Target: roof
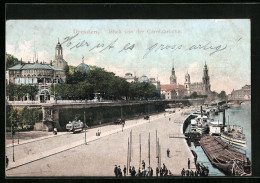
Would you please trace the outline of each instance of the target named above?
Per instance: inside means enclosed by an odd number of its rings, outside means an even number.
[[[143,75],[143,76],[139,78],[139,82],[149,82],[149,78],[147,76]]]
[[[77,71],[86,72],[86,73],[90,71],[90,67],[86,64],[84,63],[82,63],[78,65],[76,69]]]
[[[170,84],[164,84],[166,85],[161,85],[161,91],[173,91],[178,89],[181,90],[185,90],[185,89],[184,85]]]
[[[18,64],[12,67],[7,69],[8,70],[48,70],[63,71],[63,69],[58,68],[49,64],[33,63],[24,63],[22,64]]]

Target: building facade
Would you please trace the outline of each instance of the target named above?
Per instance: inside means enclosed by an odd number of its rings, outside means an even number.
[[[195,92],[199,95],[209,95],[211,92],[210,78],[209,76],[208,69],[206,64],[206,62],[204,66],[203,73],[202,82],[197,82],[191,83],[190,80],[190,75],[187,73],[185,76],[185,84],[184,82],[185,87],[187,90],[187,96],[191,95],[194,91]]]
[[[231,94],[228,95],[228,99],[231,100],[251,100],[251,85],[247,85],[243,86],[240,90],[234,90],[233,88],[233,92],[232,90]]]
[[[38,87],[38,93],[34,96],[29,96],[29,94],[28,94],[21,99],[18,100],[24,100],[28,101],[33,100],[44,103],[51,99],[50,90],[51,85],[61,84],[65,83],[66,79],[65,71],[61,68],[54,66],[52,62],[49,64],[41,62],[40,64],[38,60],[37,60],[33,63],[28,62],[26,63],[21,60],[20,63],[6,70],[6,84],[8,85],[11,83],[17,85],[32,85]],[[57,53],[58,54],[62,54],[62,51]]]
[[[124,77],[125,80],[130,83],[135,82],[137,82],[138,78],[136,78],[136,77],[131,74],[133,73],[126,73]]]
[[[61,45],[59,41],[58,42],[55,48],[55,58],[52,62],[51,60],[53,66],[55,66],[56,67],[64,70],[65,68],[68,64],[63,58],[63,50]]]

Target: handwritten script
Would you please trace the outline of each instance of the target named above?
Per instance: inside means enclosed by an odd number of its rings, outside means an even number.
[[[136,49],[136,43],[126,42],[122,44],[119,39],[119,38],[114,39],[116,40],[109,41],[106,43],[91,43],[84,39],[83,40],[79,38],[79,33],[76,34],[72,36],[67,36],[62,40],[64,40],[61,44],[67,47],[71,50],[75,50],[81,48],[87,48],[88,52],[95,51],[100,53],[102,52],[115,50],[118,54],[122,54],[124,52],[130,52]],[[188,45],[184,45],[180,43],[168,44],[164,44],[156,42],[146,48],[145,49],[144,53],[142,58],[144,59],[148,57],[151,53],[160,52],[167,50],[169,50],[173,52],[180,50],[187,51],[199,51],[199,50],[208,52],[210,56],[218,52],[224,51],[227,47],[227,44],[224,45],[220,44],[215,44],[215,45],[209,41],[205,43],[199,43]],[[124,46],[119,46],[119,42]]]

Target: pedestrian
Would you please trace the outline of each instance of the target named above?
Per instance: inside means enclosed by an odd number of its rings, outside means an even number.
[[[194,174],[196,178],[197,176],[198,178],[198,171],[196,169]]]
[[[195,156],[194,159],[195,165],[197,161],[197,156]]]
[[[163,170],[161,166],[160,171],[160,177],[164,176],[163,175]]]
[[[9,160],[7,156],[6,157],[6,167],[8,167]]]
[[[188,169],[190,169],[190,159],[188,157]]]
[[[152,178],[153,174],[153,169],[151,167],[151,171],[150,175]]]
[[[189,177],[189,170],[186,170],[186,176]]]
[[[171,156],[170,155],[170,151],[168,147],[167,152],[167,157]]]
[[[132,170],[131,166],[130,165],[129,170],[130,175]]]
[[[185,176],[185,172],[184,167],[181,172],[181,176]]]
[[[168,169],[166,167],[165,171],[165,175],[163,176],[167,176],[168,174]]]
[[[142,176],[140,167],[139,166],[138,172],[138,176],[141,177]]]
[[[164,163],[163,164],[163,174],[165,171],[166,167]]]
[[[158,177],[159,172],[159,168],[157,166],[156,168],[156,176]]]
[[[198,162],[196,165],[196,169],[199,170],[200,166],[200,164]]]
[[[135,177],[136,173],[134,166],[133,165],[132,172],[131,176]]]
[[[115,165],[114,172],[116,177],[118,177],[118,174],[117,165]]]
[[[145,163],[143,159],[142,161],[142,166],[144,170],[145,168]]]
[[[171,119],[172,118],[169,118],[169,122]]]
[[[124,170],[123,168],[124,176],[126,176],[126,166],[124,164]]]
[[[122,174],[120,166],[118,166],[117,171],[118,177],[121,177],[122,175]]]
[[[192,176],[193,178],[194,174],[192,170],[190,172],[190,176]]]

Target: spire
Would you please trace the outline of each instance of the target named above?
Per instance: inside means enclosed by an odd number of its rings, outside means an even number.
[[[82,63],[84,63],[84,55],[82,58]]]
[[[59,40],[59,36],[58,39],[58,44],[60,44]]]

